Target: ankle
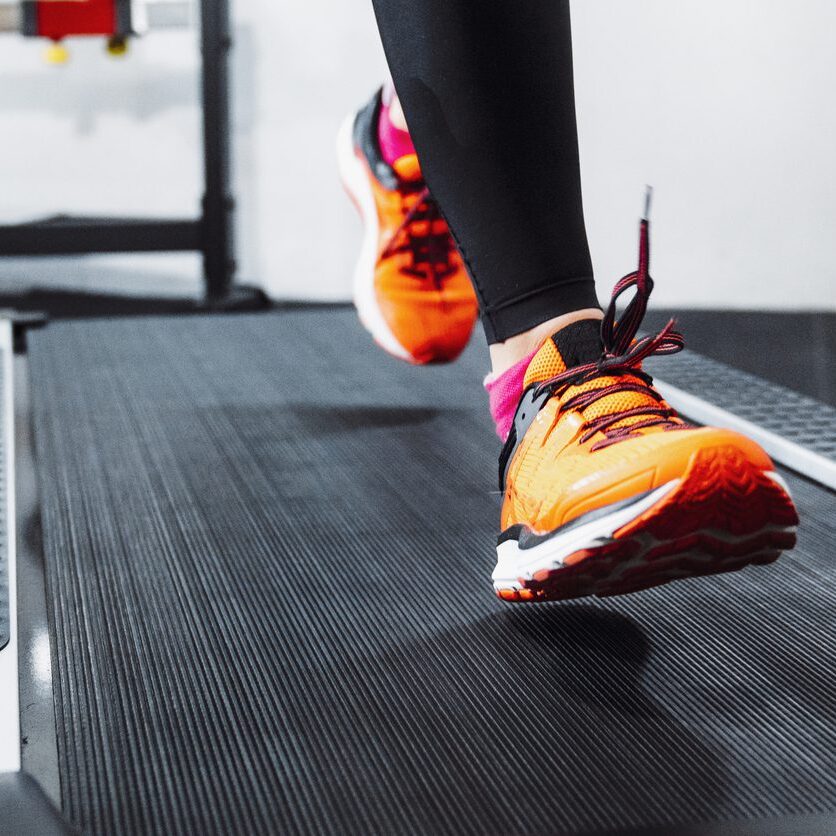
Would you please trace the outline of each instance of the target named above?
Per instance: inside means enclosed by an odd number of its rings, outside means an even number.
[[[533,354],[547,338],[564,327],[580,320],[593,319],[599,320],[603,318],[603,312],[596,308],[588,308],[562,315],[548,320],[523,333],[514,336],[501,343],[495,343],[489,346],[492,369],[491,377],[496,377],[502,374],[524,359]]]

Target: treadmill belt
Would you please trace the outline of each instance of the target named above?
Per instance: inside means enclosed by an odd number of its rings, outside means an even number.
[[[233,834],[298,833],[370,834],[571,833],[694,822],[819,813],[836,809],[836,590],[834,494],[788,474],[802,517],[798,548],[773,566],[675,584],[622,598],[536,606],[502,604],[490,588],[498,512],[494,491],[497,448],[480,383],[488,359],[479,340],[451,367],[412,368],[374,348],[350,310],[52,324],[30,335],[30,358],[53,654],[53,680],[64,813],[85,833]]]

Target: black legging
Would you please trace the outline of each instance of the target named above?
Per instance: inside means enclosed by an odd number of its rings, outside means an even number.
[[[373,0],[386,55],[428,186],[445,214],[476,286],[488,342],[501,342],[561,313],[598,306],[583,216],[574,97],[569,0]]]

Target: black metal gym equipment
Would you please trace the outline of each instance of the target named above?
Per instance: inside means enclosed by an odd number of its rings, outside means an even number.
[[[200,217],[193,219],[114,218],[57,216],[34,222],[0,226],[0,256],[16,256],[179,251],[194,251],[202,253],[206,304],[213,308],[259,307],[267,303],[266,296],[256,289],[235,284],[234,215],[235,204],[230,177],[230,128],[229,53],[232,46],[228,0],[200,0],[200,31],[204,192]],[[15,16],[12,23],[26,34],[39,34],[32,21],[33,3],[23,3],[23,13]]]

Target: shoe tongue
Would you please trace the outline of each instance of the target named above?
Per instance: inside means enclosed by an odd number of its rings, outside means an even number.
[[[573,367],[596,361],[601,357],[603,350],[600,334],[601,322],[595,319],[588,319],[571,323],[558,331],[545,341],[528,366],[523,385],[524,389],[533,383],[539,383],[552,378]]]
[[[416,154],[406,154],[395,160],[392,166],[400,179],[407,182],[416,182],[422,179],[422,174],[418,158]]]

